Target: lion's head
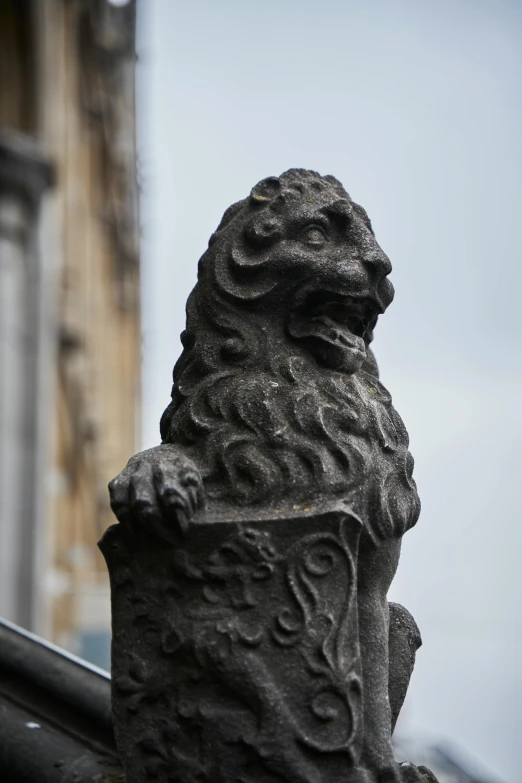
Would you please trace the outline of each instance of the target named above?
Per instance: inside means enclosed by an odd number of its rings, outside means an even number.
[[[293,169],[278,177],[267,178],[254,187],[249,198],[229,207],[199,264],[198,282],[187,302],[187,329],[182,335],[184,350],[175,367],[172,400],[161,421],[162,439],[184,445],[201,467],[210,496],[246,504],[259,503],[281,504],[285,497],[306,502],[326,493],[350,495],[359,482],[369,459],[375,460],[375,443],[393,442],[390,453],[399,447],[403,463],[407,437],[402,423],[391,407],[389,397],[374,375],[376,369],[369,347],[376,321],[393,299],[393,287],[387,278],[392,265],[377,243],[366,211],[352,201],[338,180],[309,171]],[[411,468],[402,464],[398,470],[408,473],[405,484],[411,485]],[[374,398],[365,399],[365,384],[373,389]]]
[[[340,183],[332,177],[322,177],[314,172],[292,170],[280,176],[265,179],[253,188],[250,198],[230,208],[210,243],[210,250],[201,260],[199,285],[205,289],[206,304],[209,311],[221,308],[218,299],[248,311],[251,322],[266,330],[272,352],[278,352],[282,336],[308,351],[321,363],[330,368],[349,373],[355,372],[362,366],[377,318],[393,300],[393,288],[387,277],[391,269],[390,261],[377,244],[366,212],[352,201]],[[242,349],[231,342],[229,346],[230,353]],[[288,353],[288,341],[283,348]]]

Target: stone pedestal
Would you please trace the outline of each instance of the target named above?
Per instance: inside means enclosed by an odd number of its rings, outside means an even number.
[[[239,781],[309,783],[362,780],[355,768],[360,753],[362,737],[362,690],[356,595],[357,552],[361,521],[340,505],[320,514],[297,513],[292,516],[193,524],[177,546],[119,524],[109,528],[100,545],[111,575],[113,618],[113,707],[118,747],[126,769],[128,783],[140,783],[151,780],[211,783]]]

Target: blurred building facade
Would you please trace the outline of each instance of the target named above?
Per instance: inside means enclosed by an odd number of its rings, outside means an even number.
[[[110,634],[109,589],[105,566],[95,544],[111,520],[106,484],[138,448],[140,397],[139,249],[135,133],[135,2],[112,3],[107,0],[2,0],[0,10],[0,615],[36,632],[94,662],[107,666]]]

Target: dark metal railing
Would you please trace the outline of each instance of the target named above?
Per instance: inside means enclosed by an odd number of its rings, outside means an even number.
[[[4,620],[0,620],[0,779],[15,783],[88,783],[120,783],[124,781],[122,769],[117,756],[112,726],[110,704],[110,675],[32,634]]]

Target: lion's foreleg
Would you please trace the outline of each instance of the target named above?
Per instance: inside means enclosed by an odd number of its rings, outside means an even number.
[[[363,765],[371,769],[392,769],[395,763],[391,740],[392,715],[389,698],[389,615],[387,593],[397,567],[400,551],[400,540],[395,539],[382,543],[377,547],[366,538],[362,541],[359,560],[358,595],[359,636],[361,653],[363,681],[364,737],[362,756]]]
[[[401,605],[394,603],[389,603],[389,697],[392,720],[392,733],[394,728],[405,698],[414,666],[417,649],[421,646],[422,642],[418,627],[412,615]]]

